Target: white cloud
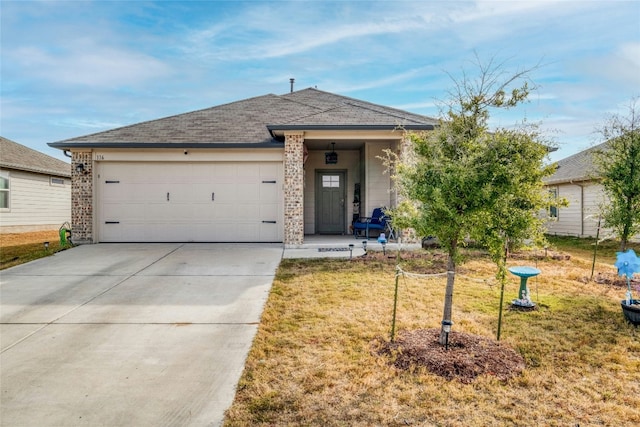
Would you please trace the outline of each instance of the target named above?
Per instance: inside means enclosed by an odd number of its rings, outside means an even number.
[[[405,72],[388,75],[382,78],[365,81],[358,79],[354,82],[350,82],[346,84],[334,82],[327,85],[331,86],[328,90],[337,92],[338,93],[350,93],[365,90],[386,87],[408,81],[417,77],[424,71],[424,68],[420,68],[416,69],[412,69]]]
[[[16,66],[22,67],[22,73],[27,73],[39,79],[65,85],[102,86],[116,87],[131,85],[157,78],[168,76],[171,72],[170,67],[149,55],[111,47],[99,47],[92,44],[82,44],[74,49],[56,53],[48,52],[43,48],[31,46],[23,47],[5,53]]]
[[[347,12],[348,7],[331,3],[332,13],[324,9],[322,3],[289,3],[267,6],[259,3],[254,7],[243,10],[231,20],[224,23],[215,23],[205,28],[193,30],[186,38],[191,42],[185,49],[191,53],[204,58],[226,61],[281,58],[312,51],[322,47],[369,36],[396,34],[426,28],[425,19],[432,19],[429,14],[421,15],[412,11],[396,7],[379,9],[386,3],[372,3],[371,7],[375,12],[359,10],[356,17]],[[414,8],[419,8],[423,4],[417,3]],[[295,15],[295,20],[286,18]]]
[[[82,131],[82,129],[93,130],[98,130],[111,129],[120,127],[125,126],[125,123],[104,121],[88,119],[68,117],[61,120],[55,120],[51,121],[52,125],[56,126],[72,128]]]
[[[394,108],[408,111],[429,110],[437,109],[439,107],[438,103],[434,102],[414,102],[412,103],[408,103],[396,105],[391,106]]]

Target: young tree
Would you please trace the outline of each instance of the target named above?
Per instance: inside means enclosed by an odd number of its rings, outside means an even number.
[[[552,175],[556,165],[545,165],[549,147],[542,143],[543,139],[535,127],[522,127],[515,130],[500,129],[491,134],[483,157],[479,162],[486,175],[481,178],[486,196],[486,208],[479,211],[476,222],[479,226],[474,228],[473,239],[484,244],[497,267],[496,276],[501,285],[500,306],[497,335],[500,340],[504,288],[507,278],[506,260],[510,249],[519,247],[528,239],[543,241],[544,225],[545,220],[539,215],[540,210],[549,204],[549,197],[543,186],[543,178]]]
[[[627,116],[615,115],[611,116],[600,131],[606,142],[604,149],[594,151],[594,158],[605,193],[609,199],[609,203],[603,206],[603,218],[606,227],[613,229],[620,239],[620,251],[625,251],[630,237],[640,232],[640,111],[638,105],[638,97],[631,102]]]
[[[540,144],[535,133],[502,130],[490,133],[488,126],[490,108],[507,108],[515,106],[526,100],[529,93],[527,74],[530,70],[519,72],[505,78],[501,63],[495,66],[491,60],[487,67],[479,64],[480,74],[475,81],[465,77],[454,85],[446,116],[435,131],[422,133],[406,133],[413,151],[410,155],[405,155],[394,164],[395,180],[400,198],[404,200],[393,212],[394,222],[401,227],[413,227],[420,236],[435,235],[448,253],[448,271],[442,322],[451,320],[456,267],[460,259],[459,248],[466,236],[476,238],[494,248],[508,239],[515,242],[529,236],[539,224],[536,218],[539,209],[544,206],[541,177],[551,172],[547,169],[543,170],[541,163],[546,154],[546,148]],[[440,342],[445,345],[444,326],[441,331]],[[503,253],[498,250],[498,260],[503,259]]]

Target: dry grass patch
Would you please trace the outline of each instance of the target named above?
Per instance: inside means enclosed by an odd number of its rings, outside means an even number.
[[[583,263],[578,260],[537,260],[542,274],[530,282],[532,296],[541,309],[529,312],[504,311],[501,346],[511,349],[524,360],[525,369],[509,377],[480,372],[471,382],[445,378],[414,362],[409,369],[396,368],[394,355],[378,354],[375,344],[389,343],[396,261],[407,271],[444,271],[443,258],[436,252],[424,252],[422,256],[399,260],[373,256],[368,260],[282,260],[233,404],[224,423],[228,426],[265,425],[393,426],[418,425],[525,425],[636,425],[640,423],[640,331],[625,322],[620,309],[621,289],[575,280],[586,275]],[[463,267],[466,273],[456,281],[453,318],[455,335],[471,334],[488,343],[495,338],[500,288],[491,280],[495,267],[478,252],[472,252]],[[440,326],[446,279],[399,279],[398,338]],[[506,290],[505,303],[516,297],[519,281],[512,277]],[[510,265],[530,263],[516,259]]]
[[[0,234],[0,270],[28,262],[40,258],[51,255],[58,251],[63,249],[60,244],[59,238],[59,234],[57,230],[48,230],[44,231],[19,233],[6,233]],[[47,251],[44,246],[44,242],[49,242],[49,247]]]

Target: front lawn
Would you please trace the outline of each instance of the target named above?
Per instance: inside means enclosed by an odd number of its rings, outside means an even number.
[[[61,250],[66,249],[60,243],[59,234],[57,230],[48,230],[44,231],[19,233],[5,234],[0,234],[0,270],[18,265],[44,257],[52,255]],[[45,248],[44,242],[49,242],[48,248]]]
[[[468,383],[443,378],[420,366],[402,370],[391,365],[391,358],[376,351],[381,341],[389,341],[397,258],[345,260],[282,260],[233,404],[224,423],[228,426],[265,425],[395,426],[418,425],[561,425],[640,425],[640,329],[626,324],[619,305],[626,289],[584,281],[590,275],[591,259],[580,254],[569,260],[511,260],[509,265],[537,265],[543,274],[529,281],[531,294],[540,309],[532,312],[504,311],[500,344],[515,349],[525,360],[526,370],[505,381],[487,373]],[[461,268],[463,275],[456,279],[452,330],[495,340],[500,290],[493,280],[479,281],[493,276],[494,266],[478,251],[472,252]],[[446,278],[400,278],[397,323],[398,332],[438,328],[441,322]],[[444,270],[442,258],[434,251],[399,261],[404,270],[424,273]],[[518,280],[512,275],[505,293],[505,307],[517,296]],[[597,264],[595,271],[609,275],[616,271],[609,261]]]

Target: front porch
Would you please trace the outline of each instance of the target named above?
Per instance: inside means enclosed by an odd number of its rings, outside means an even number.
[[[317,245],[321,236],[344,236],[353,243],[352,223],[359,218],[370,217],[375,208],[392,207],[396,205],[396,196],[390,176],[382,160],[387,150],[399,154],[403,139],[400,132],[389,131],[383,134],[367,135],[360,133],[333,135],[306,132],[286,135],[285,146],[285,248],[296,248],[306,244]],[[301,188],[287,185],[287,182],[294,183],[301,182]],[[377,231],[371,234],[370,241],[374,242],[378,235]]]

